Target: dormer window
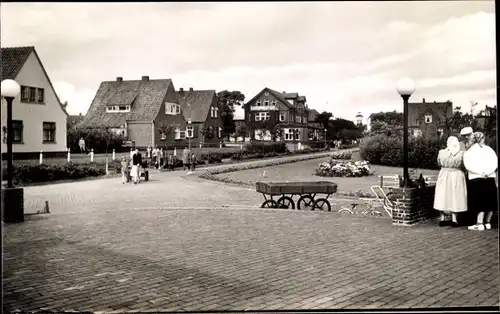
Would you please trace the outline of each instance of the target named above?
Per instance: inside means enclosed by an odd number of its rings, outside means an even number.
[[[180,105],[175,103],[170,103],[166,102],[165,105],[165,114],[168,115],[176,115],[180,114]]]
[[[426,124],[432,123],[432,115],[428,114],[426,115],[425,116],[425,120],[424,120]]]
[[[130,105],[119,105],[121,106],[115,105],[110,105],[106,107],[106,112],[111,113],[129,112],[130,112]]]

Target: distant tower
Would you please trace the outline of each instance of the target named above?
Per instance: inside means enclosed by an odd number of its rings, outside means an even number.
[[[361,112],[357,112],[359,113],[356,116],[356,124],[359,126],[361,126],[363,122],[363,114],[362,116]]]

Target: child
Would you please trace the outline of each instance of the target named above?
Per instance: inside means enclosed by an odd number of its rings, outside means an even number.
[[[129,174],[128,163],[125,157],[122,157],[121,160],[121,166],[122,180],[122,184],[129,181]]]
[[[190,166],[191,164],[190,170],[194,171],[195,170],[196,162],[196,157],[194,153],[192,153],[190,160]]]
[[[170,172],[171,171],[175,170],[174,169],[174,167],[175,159],[173,154],[170,154],[169,156],[168,163]]]

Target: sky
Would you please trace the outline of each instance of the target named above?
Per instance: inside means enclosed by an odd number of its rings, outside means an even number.
[[[373,112],[402,110],[402,101],[395,88],[399,78],[410,77],[416,82],[416,90],[409,101],[451,101],[464,110],[470,110],[470,101],[478,103],[477,110],[496,103],[496,77],[494,1],[476,1],[376,2],[256,2],[92,3],[1,3],[1,47],[31,46],[35,47],[62,102],[68,101],[68,114],[86,113],[101,81],[115,80],[119,75],[126,80],[136,80],[147,74],[152,79],[171,78],[175,87],[241,91],[248,101],[265,87],[279,91],[296,92],[307,97],[308,106],[319,111],[330,111],[336,117],[354,120],[358,111],[366,118]]]

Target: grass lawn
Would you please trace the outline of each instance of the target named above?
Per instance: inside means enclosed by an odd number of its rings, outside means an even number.
[[[241,151],[239,147],[208,148],[203,148],[193,147],[192,150],[198,157],[202,154],[210,152],[234,152]],[[90,155],[83,155],[75,152],[71,154],[71,162],[76,163],[90,163]],[[48,164],[50,165],[67,163],[67,157],[59,157],[57,158],[43,158],[43,164]],[[34,164],[39,164],[39,158],[34,159],[13,160],[13,165]],[[94,163],[99,164],[104,164],[106,159],[106,154],[94,154]],[[128,158],[130,157],[130,152],[124,152],[120,153],[116,153],[115,156],[116,160],[120,160],[121,157],[124,156]],[[177,156],[180,158],[182,155],[182,149],[177,149]],[[112,159],[112,153],[107,154],[110,162]],[[2,162],[3,167],[6,167],[6,162],[4,159]],[[174,150],[168,150],[168,154],[173,154]],[[144,156],[145,152],[141,151]]]
[[[328,161],[328,157],[324,158],[268,167],[245,170],[234,172],[220,174],[216,177],[254,183],[260,181],[266,182],[269,181],[331,181],[338,184],[338,192],[354,192],[359,190],[364,192],[371,193],[370,187],[374,185],[378,185],[380,181],[378,176],[383,175],[387,175],[402,174],[402,168],[372,165],[371,167],[372,175],[364,177],[351,178],[329,177],[321,177],[315,175],[315,170],[320,163]],[[417,169],[417,174],[423,173],[425,175],[437,175],[439,171],[435,170]],[[353,154],[353,160],[359,159],[359,155]],[[266,177],[263,177],[264,170],[266,173]]]

